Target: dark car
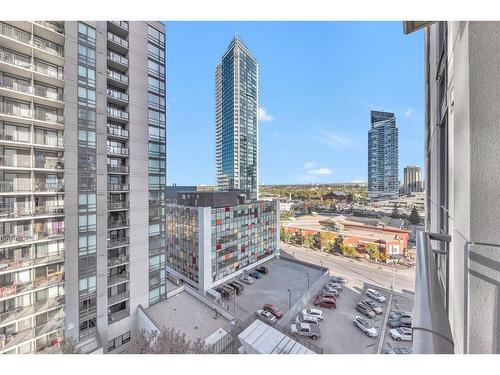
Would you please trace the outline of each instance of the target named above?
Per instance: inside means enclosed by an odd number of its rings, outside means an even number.
[[[260,279],[262,276],[263,275],[259,272],[255,271],[251,271],[250,273],[249,271],[249,274],[252,278],[256,279]]]
[[[321,292],[317,294],[316,298],[327,298],[336,300],[337,299],[337,295],[325,291],[321,291]]]
[[[393,319],[406,318],[410,319],[412,318],[412,314],[410,312],[399,310],[391,310],[389,314],[389,319]]]
[[[331,309],[335,309],[336,307],[336,301],[337,300],[328,298],[322,297],[318,297],[320,298],[316,298],[313,303],[315,307],[322,307]]]
[[[216,287],[215,290],[221,294],[222,298],[227,299],[229,299],[230,295],[231,295],[229,291],[227,289],[220,287]]]
[[[348,280],[343,277],[338,276],[334,276],[329,280],[332,282],[342,284],[347,284]]]
[[[363,314],[364,315],[370,318],[374,318],[376,314],[375,313],[370,307],[362,302],[358,302],[356,305],[356,310]]]
[[[263,306],[263,310],[268,311],[271,313],[278,319],[282,318],[284,314],[283,311],[279,310],[275,305],[271,304],[266,304]]]
[[[268,274],[269,272],[268,268],[264,266],[261,266],[255,269],[255,270],[263,274]]]
[[[390,319],[388,320],[388,324],[390,328],[395,328],[404,327],[411,328],[412,326],[412,322],[411,318],[405,317],[399,317],[401,318]]]
[[[236,281],[233,281],[228,283],[228,285],[232,286],[236,291],[236,294],[239,295],[242,293],[243,293],[244,288],[243,284],[240,283]]]

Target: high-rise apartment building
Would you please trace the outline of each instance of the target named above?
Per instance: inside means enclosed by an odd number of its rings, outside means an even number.
[[[396,126],[396,120],[394,113],[375,111],[370,111],[371,123],[371,127],[368,133],[368,192],[369,198],[393,197],[398,195],[399,190],[398,173],[398,130]]]
[[[425,173],[426,209],[425,230],[417,238],[417,269],[415,306],[413,320],[413,347],[415,353],[500,353],[499,329],[500,325],[499,305],[500,287],[500,233],[497,229],[500,218],[500,176],[498,172],[500,140],[498,122],[500,115],[500,100],[497,93],[500,82],[500,66],[497,59],[500,54],[500,22],[435,22],[425,28],[425,89],[426,93],[425,116]],[[405,22],[405,32],[420,27],[421,23]]]
[[[416,166],[408,166],[404,168],[404,176],[403,191],[407,194],[418,192],[423,192],[423,185],[421,179],[421,172],[420,167]]]
[[[85,353],[102,347],[105,352],[118,349],[128,342],[136,324],[134,315],[139,304],[147,306],[165,298],[165,243],[164,192],[166,175],[165,156],[165,29],[161,22],[30,22],[0,22],[0,353],[37,353],[56,350],[63,337],[73,337]]]
[[[251,199],[258,199],[259,144],[258,104],[259,100],[259,65],[249,50],[239,37],[235,37],[231,42],[216,69],[215,80],[216,110],[216,178],[219,189],[223,190],[234,189],[248,191]]]

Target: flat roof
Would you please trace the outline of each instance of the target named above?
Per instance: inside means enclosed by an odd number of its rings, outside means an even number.
[[[251,354],[255,353],[266,354],[316,354],[316,353],[272,327],[257,319],[241,333],[237,336],[243,346],[251,347]]]
[[[216,318],[214,310],[185,291],[182,292],[159,303],[147,308],[146,310],[151,319],[161,328],[166,327],[177,329],[186,334],[187,338],[194,341],[198,338],[205,339],[213,334],[222,328],[226,331],[230,331],[231,327],[230,321],[221,315]]]

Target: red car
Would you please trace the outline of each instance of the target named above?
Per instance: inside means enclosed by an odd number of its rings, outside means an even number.
[[[316,298],[313,304],[317,307],[322,307],[331,309],[335,309],[336,307],[336,301],[337,300],[328,298],[322,297],[318,297],[320,298]]]
[[[272,304],[266,304],[263,306],[263,310],[270,312],[272,314],[278,319],[282,318],[283,314],[284,315],[283,311],[279,310],[277,307]]]
[[[328,293],[330,292],[321,291],[323,292],[318,293],[316,297],[317,298],[326,298],[335,300],[338,298],[332,293]]]

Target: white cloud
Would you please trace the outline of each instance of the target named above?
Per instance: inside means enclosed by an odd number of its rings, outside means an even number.
[[[324,167],[320,167],[322,168],[313,169],[309,169],[307,172],[308,174],[313,175],[319,176],[322,175],[329,175],[333,172],[332,171],[330,168]]]
[[[408,117],[412,115],[413,113],[413,109],[410,107],[409,107],[404,114],[404,115]]]
[[[316,163],[309,161],[310,162],[306,162],[303,167],[305,169],[310,169],[315,167],[316,165]]]
[[[259,107],[258,114],[259,121],[265,122],[269,122],[274,121],[274,117],[268,113],[266,111],[264,107]]]

